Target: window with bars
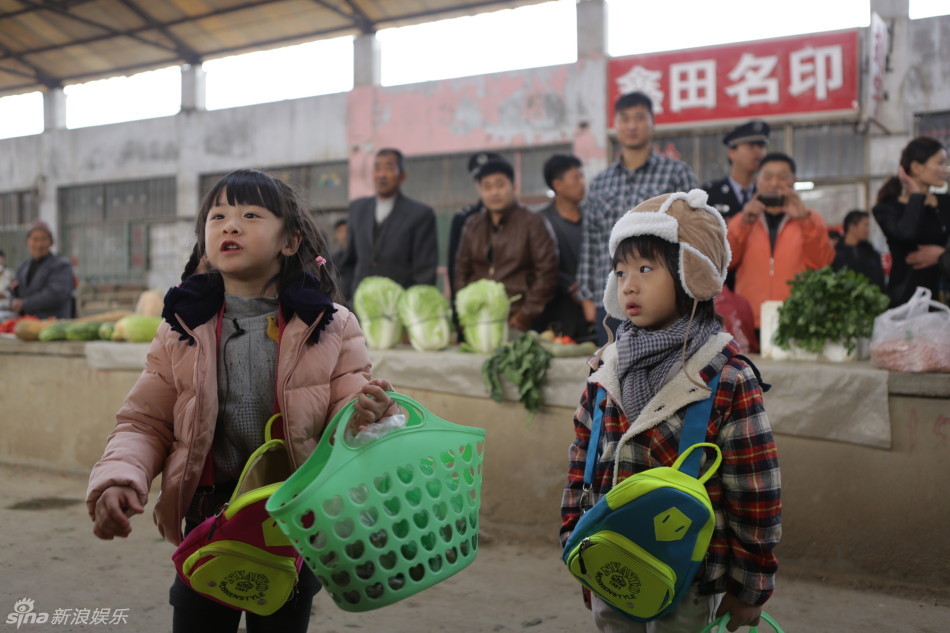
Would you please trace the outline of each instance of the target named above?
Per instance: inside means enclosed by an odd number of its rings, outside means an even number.
[[[176,184],[174,177],[114,182],[60,188],[58,192],[61,230],[63,237],[59,253],[74,260],[77,275],[82,281],[91,284],[114,284],[145,285],[150,262],[149,241],[149,230],[152,225],[173,222],[177,214]]]
[[[38,204],[38,199],[34,191],[16,191],[0,193],[0,250],[4,251],[6,267],[14,269],[29,257],[25,242],[26,232],[31,222],[39,217]]]

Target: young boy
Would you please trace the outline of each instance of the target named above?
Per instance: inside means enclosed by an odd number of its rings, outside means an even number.
[[[644,624],[630,620],[593,595],[591,601],[594,624],[600,632],[695,632],[727,611],[730,615],[729,631],[758,623],[762,605],[772,594],[777,561],[772,552],[781,535],[780,477],[776,449],[764,409],[761,387],[752,368],[740,357],[732,336],[722,331],[711,300],[721,291],[730,257],[725,224],[720,215],[706,204],[706,192],[697,190],[655,197],[643,202],[615,223],[608,242],[613,268],[604,291],[604,305],[609,315],[623,320],[615,342],[600,350],[574,419],[576,438],[569,449],[570,465],[562,505],[561,543],[565,543],[582,513],[621,481],[638,472],[660,466],[672,466],[677,456],[679,436],[687,405],[708,396],[707,382],[721,373],[705,441],[719,445],[724,459],[718,471],[705,483],[716,514],[716,526],[705,561],[687,595],[671,613],[658,620]],[[582,495],[584,468],[589,442],[593,411],[596,406],[604,407],[600,452],[590,496]],[[595,402],[600,387],[608,393],[604,402]]]

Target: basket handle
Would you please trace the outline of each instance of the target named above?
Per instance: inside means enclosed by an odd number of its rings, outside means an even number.
[[[726,630],[726,626],[730,619],[730,614],[726,613],[703,628],[699,633],[724,633]],[[771,626],[775,633],[785,633],[773,618],[764,611],[760,613],[760,619]],[[757,625],[749,627],[749,633],[757,633],[758,629]]]
[[[323,435],[332,434],[335,447],[343,447],[352,451],[358,451],[359,447],[351,447],[344,440],[345,430],[354,411],[357,398],[354,398],[334,416]],[[408,414],[407,427],[418,427],[425,426],[427,418],[435,417],[420,404],[408,396],[397,392],[387,392],[391,400],[404,408]]]

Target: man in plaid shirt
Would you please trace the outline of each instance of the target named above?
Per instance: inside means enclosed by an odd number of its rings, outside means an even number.
[[[604,247],[614,224],[622,215],[644,200],[664,193],[693,190],[699,186],[696,176],[686,163],[653,152],[654,119],[652,102],[648,96],[640,92],[633,92],[620,96],[615,103],[615,129],[621,149],[621,157],[591,181],[587,194],[577,277],[578,291],[588,322],[594,322],[598,333],[598,346],[606,343],[607,335],[603,325],[605,311],[595,304],[603,290],[610,268],[610,262]],[[616,321],[612,321],[612,329],[616,329]]]

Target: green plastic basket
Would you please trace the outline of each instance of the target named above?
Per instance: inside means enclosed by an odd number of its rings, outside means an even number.
[[[700,633],[727,633],[727,625],[731,616],[727,613],[706,626]],[[784,633],[777,623],[773,618],[763,611],[760,615],[761,621],[768,623],[775,633]],[[748,633],[757,633],[759,627],[755,626],[751,626]]]
[[[478,544],[478,522],[485,430],[443,421],[404,394],[390,393],[390,397],[407,411],[407,426],[357,448],[344,441],[344,430],[354,410],[354,399],[332,419],[313,454],[271,497],[265,507],[275,519],[339,607],[347,611],[359,612],[386,606],[424,590],[460,571],[474,560]]]

